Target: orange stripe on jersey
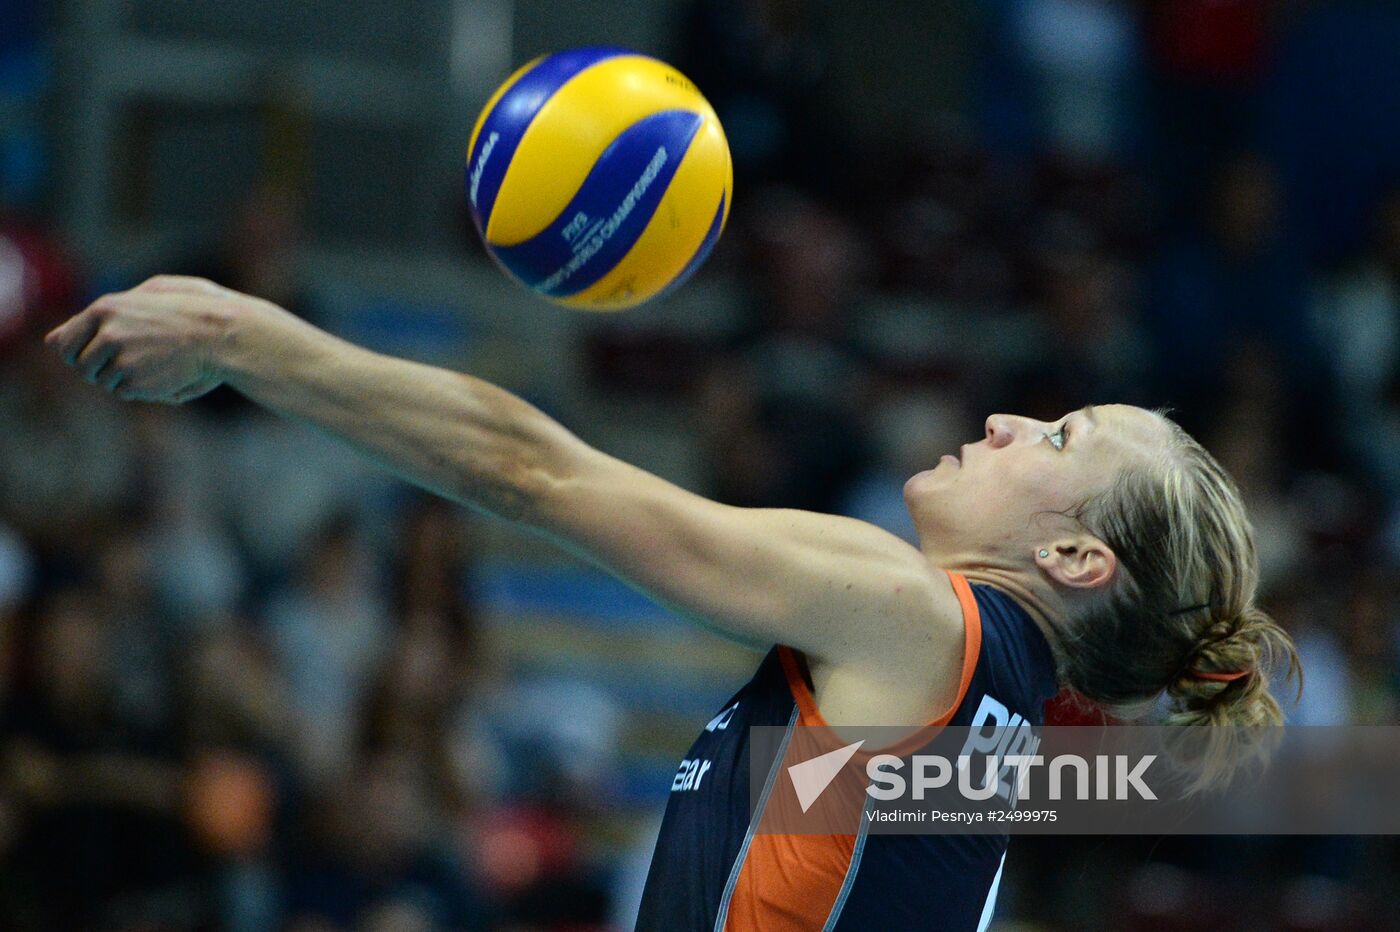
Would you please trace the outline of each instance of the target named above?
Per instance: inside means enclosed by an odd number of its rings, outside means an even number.
[[[805,835],[760,833],[753,837],[745,863],[732,897],[725,929],[729,932],[809,932],[822,929],[834,905],[850,866],[856,839],[855,835]]]
[[[962,609],[965,639],[962,666],[958,691],[949,709],[930,724],[934,726],[946,725],[963,701],[972,679],[980,656],[982,633],[980,610],[967,579],[962,575],[948,571],[948,575]]]
[[[780,793],[769,800],[766,811],[754,815],[761,820],[759,832],[754,834],[731,899],[725,929],[729,932],[808,932],[824,927],[851,867],[856,844],[856,834],[782,834],[762,831],[762,825],[794,825],[797,814],[783,811],[797,805],[795,796]],[[949,577],[962,610],[964,630],[964,650],[957,693],[949,708],[911,736],[881,752],[900,754],[920,748],[931,739],[927,729],[944,727],[964,700],[980,656],[982,635],[980,612],[966,578],[950,572]],[[788,685],[799,710],[798,729],[781,766],[811,758],[827,748],[812,742],[831,741],[831,734],[806,681],[798,653],[782,645],[778,651]],[[831,812],[858,814],[863,806],[864,780],[836,780],[823,795],[841,794],[850,798],[828,801]]]

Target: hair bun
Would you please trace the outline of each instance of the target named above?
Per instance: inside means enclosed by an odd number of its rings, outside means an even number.
[[[1283,678],[1296,680],[1301,695],[1301,670],[1291,638],[1263,611],[1251,604],[1236,618],[1219,620],[1211,624],[1180,675],[1168,685],[1167,692],[1172,701],[1166,723],[1173,725],[1225,726],[1212,730],[1209,743],[1196,762],[1201,786],[1221,781],[1239,764],[1266,758],[1270,747],[1265,729],[1283,724],[1284,714],[1269,689],[1270,678],[1284,662]]]

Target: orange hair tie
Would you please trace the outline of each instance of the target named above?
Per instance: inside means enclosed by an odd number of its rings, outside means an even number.
[[[1199,679],[1221,682],[1232,682],[1248,675],[1252,671],[1246,670],[1222,673],[1212,672],[1193,672],[1192,676]]]

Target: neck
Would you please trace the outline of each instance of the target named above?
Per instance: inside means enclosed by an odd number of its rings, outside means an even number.
[[[1064,616],[1063,608],[1059,601],[1041,580],[1028,580],[1024,571],[996,565],[958,561],[939,562],[939,566],[963,575],[971,582],[992,586],[1008,594],[1024,609],[1046,638],[1054,653],[1058,654],[1060,649],[1060,634],[1051,619]]]

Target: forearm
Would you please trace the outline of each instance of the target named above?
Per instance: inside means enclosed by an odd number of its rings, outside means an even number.
[[[128,291],[105,295],[46,335],[45,342],[86,380],[125,400],[180,404],[226,383],[274,412],[312,424],[346,441],[409,480],[446,497],[524,523],[686,614],[744,639],[787,643],[822,661],[850,663],[885,672],[902,661],[912,661],[910,682],[927,681],[926,653],[879,646],[931,644],[930,613],[946,623],[947,644],[962,644],[961,609],[948,581],[917,549],[863,522],[799,512],[735,508],[707,500],[590,448],[523,400],[479,379],[371,353],[328,335],[271,304],[199,279],[159,275]]]
[[[579,441],[540,411],[504,389],[470,376],[374,353],[332,336],[265,302],[254,302],[232,317],[215,351],[213,363],[227,384],[272,411],[313,425],[339,437],[409,481],[447,497],[515,520],[529,520],[534,490],[560,471],[563,459]]]

